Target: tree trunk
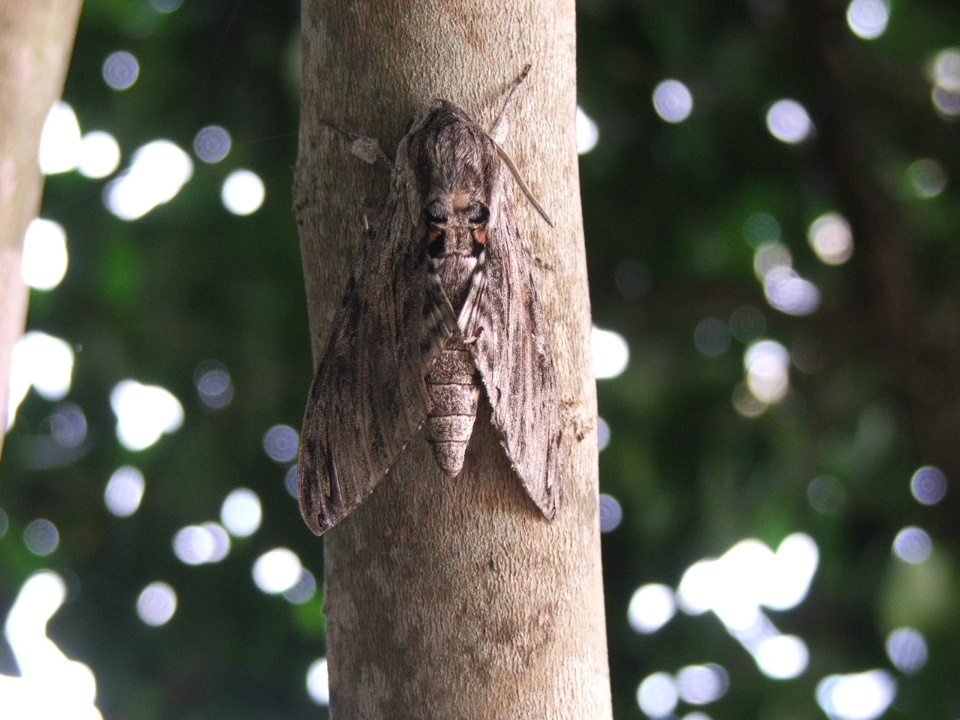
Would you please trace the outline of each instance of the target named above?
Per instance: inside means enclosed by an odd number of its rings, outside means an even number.
[[[30,222],[38,215],[43,182],[38,163],[39,141],[45,118],[53,102],[60,97],[73,44],[82,0],[8,0],[0,3],[0,451],[7,422],[7,397],[9,386],[12,349],[22,333],[27,309],[27,289],[22,280],[21,267],[24,234]]]
[[[326,536],[326,604],[332,715],[339,720],[366,718],[607,718],[611,717],[600,560],[595,395],[590,346],[590,318],[575,149],[575,33],[573,0],[521,0],[509,3],[474,0],[354,2],[343,0],[305,0],[303,7],[303,97],[296,195],[315,356],[319,355],[346,284],[356,267],[365,219],[387,190],[388,173],[383,165],[366,165],[349,152],[348,143],[318,122],[322,119],[377,139],[391,158],[410,117],[433,96],[453,101],[488,129],[502,105],[503,92],[528,62],[534,67],[509,110],[510,128],[503,145],[555,223],[551,230],[517,192],[517,216],[526,244],[542,261],[533,268],[550,328],[565,412],[567,476],[562,507],[553,523],[544,520],[522,490],[491,427],[487,403],[483,399],[464,471],[452,481],[441,475],[423,438],[416,438],[367,502]]]

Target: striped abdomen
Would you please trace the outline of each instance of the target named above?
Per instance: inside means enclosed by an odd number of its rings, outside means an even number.
[[[431,409],[424,426],[426,440],[431,444],[438,465],[445,474],[452,477],[458,475],[463,467],[465,454],[472,432],[476,416],[479,396],[479,386],[476,368],[469,351],[459,335],[450,339],[425,379],[431,403]]]

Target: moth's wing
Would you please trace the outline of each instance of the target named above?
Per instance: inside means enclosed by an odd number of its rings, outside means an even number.
[[[417,239],[401,196],[393,192],[358,271],[351,283],[336,317],[311,387],[303,425],[299,463],[300,506],[305,521],[318,536],[335,525],[369,496],[427,417],[429,404],[424,378],[456,324],[448,303],[438,301],[426,278],[427,254],[416,250]]]
[[[548,519],[553,519],[561,500],[563,461],[561,455],[562,421],[558,388],[547,327],[532,278],[529,257],[507,207],[501,206],[497,223],[488,227],[486,248],[482,262],[475,271],[471,288],[458,320],[470,347],[493,411],[493,421],[509,458],[527,493]]]

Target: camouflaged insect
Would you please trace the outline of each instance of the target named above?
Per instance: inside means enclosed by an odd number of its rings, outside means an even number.
[[[504,183],[506,169],[539,213],[550,222],[494,137],[501,133],[508,103],[529,67],[509,89],[504,109],[489,134],[448,100],[433,100],[412,122],[411,128],[399,143],[387,198],[374,224],[358,271],[349,284],[313,380],[305,416],[299,458],[300,504],[305,522],[318,536],[338,523],[371,494],[421,428],[441,470],[452,478],[462,471],[482,388],[492,408],[492,420],[509,459],[526,492],[547,519],[553,519],[560,502],[562,477],[560,401],[548,333],[532,277],[529,252],[522,242]],[[382,155],[373,140],[347,132],[358,155]]]

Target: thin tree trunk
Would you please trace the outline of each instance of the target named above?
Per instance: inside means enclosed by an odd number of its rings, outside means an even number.
[[[24,235],[29,224],[37,215],[43,184],[38,162],[39,141],[45,118],[53,102],[60,97],[73,44],[82,0],[6,0],[0,3],[0,451],[7,422],[7,405],[12,349],[22,333],[27,310],[27,289],[22,280],[21,265]]]
[[[381,718],[609,718],[611,714],[600,562],[594,386],[590,347],[590,319],[575,150],[575,49],[573,0],[446,0],[362,2],[305,0],[303,7],[303,98],[296,196],[315,355],[319,354],[364,240],[363,221],[387,189],[388,172],[382,165],[368,166],[351,154],[344,140],[319,124],[321,118],[377,139],[391,157],[411,115],[433,96],[452,100],[488,128],[501,106],[503,91],[528,62],[534,69],[517,93],[504,146],[557,226],[551,230],[519,195],[517,215],[526,243],[540,259],[533,269],[552,335],[566,417],[567,477],[563,504],[554,522],[544,520],[522,490],[498,443],[483,400],[465,469],[455,480],[444,479],[422,437],[411,442],[402,458],[365,504],[326,536],[326,604],[332,715],[338,719]]]

